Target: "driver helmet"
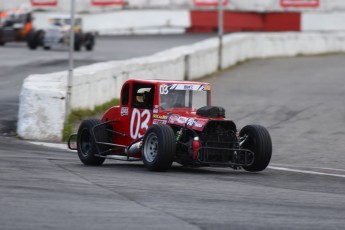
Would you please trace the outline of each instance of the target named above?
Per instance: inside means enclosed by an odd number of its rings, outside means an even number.
[[[181,100],[181,95],[182,95],[179,91],[175,90],[171,90],[166,94],[162,94],[161,97],[161,104],[164,109],[168,109],[170,108],[177,107],[177,105],[183,104],[178,100]],[[181,91],[182,93],[184,92],[182,91]]]

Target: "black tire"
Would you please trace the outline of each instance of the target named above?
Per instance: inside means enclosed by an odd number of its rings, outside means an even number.
[[[30,30],[30,31],[27,38],[27,43],[28,47],[32,50],[35,50],[38,46],[37,40],[36,37],[36,32],[34,30]]]
[[[176,149],[176,143],[175,136],[174,132],[171,127],[163,124],[154,124],[148,128],[143,140],[142,155],[144,164],[147,169],[151,171],[165,171],[169,170],[172,164]]]
[[[44,46],[44,48],[43,46],[44,50],[50,50],[52,48],[49,46]]]
[[[85,36],[84,42],[86,50],[88,51],[92,51],[94,47],[95,43],[95,39],[93,34],[89,33],[86,33]]]
[[[76,51],[80,51],[81,49],[82,41],[81,34],[77,33],[76,32],[74,39],[74,50]]]
[[[102,123],[99,119],[87,119],[82,122],[78,130],[77,137],[77,146],[78,154],[80,161],[86,165],[98,166],[102,165],[105,160],[106,159],[102,157],[96,156],[98,154],[97,147],[95,141],[92,137],[91,132],[93,127]],[[102,127],[97,127],[95,131],[95,138],[100,142],[109,142],[109,138],[106,130]],[[98,145],[99,149],[101,152],[105,151],[110,148],[105,145]]]
[[[33,30],[31,30],[28,35],[27,39],[27,43],[28,47],[32,50],[35,50],[38,46],[42,46],[43,45],[44,35],[44,31],[42,30],[37,31]]]
[[[7,43],[4,42],[0,42],[0,46],[3,46]]]
[[[272,154],[272,144],[270,135],[266,128],[262,126],[258,125],[247,125],[240,131],[239,136],[242,137],[248,136],[247,139],[241,147],[241,148],[250,150],[254,152],[254,161],[252,165],[248,166],[242,166],[246,171],[255,172],[261,171],[265,169],[268,165],[270,161]]]
[[[45,34],[46,33],[42,30],[38,30],[40,31],[37,31],[35,35],[36,35],[36,41],[38,45],[39,46],[43,46]]]

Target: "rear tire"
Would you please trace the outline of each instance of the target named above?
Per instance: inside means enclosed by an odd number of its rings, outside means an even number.
[[[92,51],[93,49],[95,44],[95,40],[94,35],[90,33],[86,33],[85,35],[84,44],[85,42],[85,47],[87,51]]]
[[[248,166],[242,166],[246,171],[255,172],[264,170],[268,165],[270,161],[272,154],[272,144],[270,135],[266,128],[262,126],[258,125],[249,125],[245,126],[240,132],[238,136],[243,137],[247,136],[247,139],[241,147],[243,149],[248,149],[254,152],[254,161],[252,165]]]
[[[105,160],[105,158],[97,156],[98,153],[96,144],[94,139],[93,139],[91,134],[93,127],[102,123],[99,119],[87,119],[82,122],[79,128],[77,135],[77,146],[78,154],[80,161],[86,165],[98,166],[102,165]],[[95,131],[95,137],[97,141],[102,142],[109,142],[109,138],[106,130],[102,127],[98,127]],[[98,145],[100,152],[103,152],[110,148],[105,145]]]
[[[42,46],[43,45],[44,35],[44,31],[42,30],[37,31],[33,30],[31,30],[28,35],[27,39],[27,43],[28,47],[32,50],[35,50],[38,46]]]
[[[142,151],[143,161],[146,168],[151,171],[165,171],[169,170],[173,162],[173,158],[175,154],[176,150],[176,143],[175,136],[174,132],[171,127],[166,125],[160,124],[154,124],[148,128],[143,140],[143,147]]]

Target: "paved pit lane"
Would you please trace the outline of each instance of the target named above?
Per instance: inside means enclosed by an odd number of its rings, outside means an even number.
[[[1,229],[77,229],[220,229],[321,229],[345,229],[345,167],[344,146],[345,140],[344,71],[345,55],[330,55],[326,56],[268,59],[251,61],[203,80],[213,83],[213,102],[226,108],[227,118],[233,119],[240,128],[247,124],[256,123],[266,126],[271,134],[274,147],[272,160],[269,168],[259,173],[251,173],[221,168],[208,168],[190,169],[174,164],[170,172],[156,173],[147,171],[141,162],[133,163],[108,160],[100,167],[88,167],[81,164],[76,154],[66,150],[35,145],[9,137],[0,137],[0,217]]]

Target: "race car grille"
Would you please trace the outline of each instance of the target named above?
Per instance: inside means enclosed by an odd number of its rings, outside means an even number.
[[[237,165],[241,166],[251,164],[252,160],[251,154],[247,152],[240,149],[236,134],[236,128],[235,124],[231,121],[209,121],[203,133],[201,138],[202,146],[199,151],[198,156],[198,160],[203,163],[214,164],[222,164]]]

